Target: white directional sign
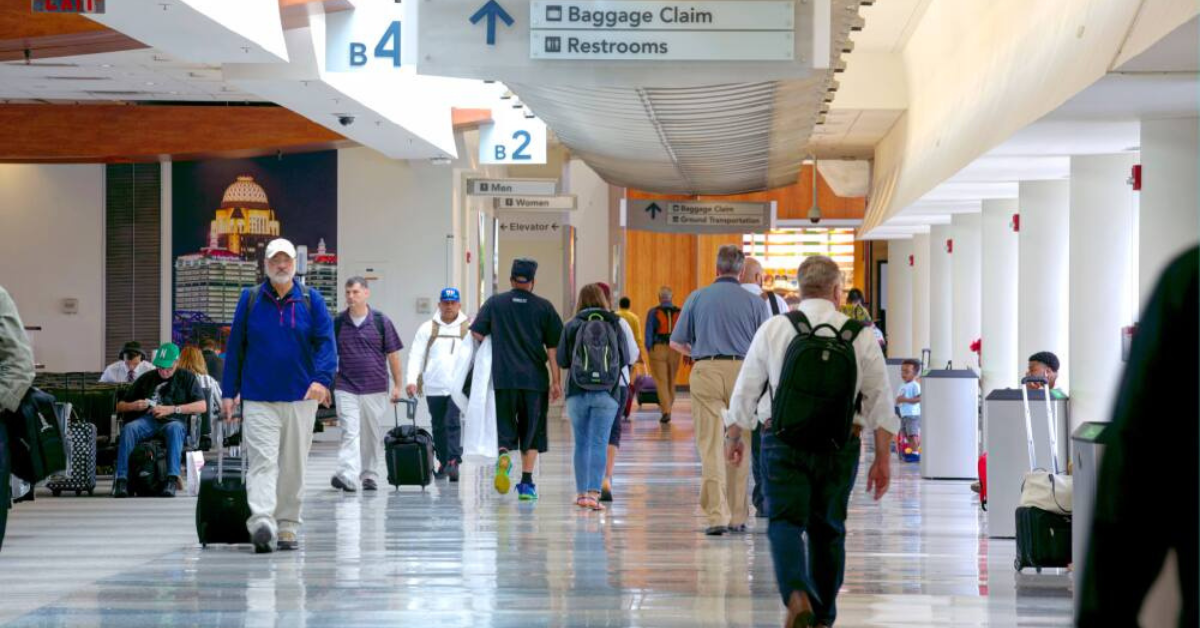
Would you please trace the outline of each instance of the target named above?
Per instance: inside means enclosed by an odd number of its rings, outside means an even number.
[[[566,195],[562,196],[533,197],[521,196],[511,196],[495,197],[494,202],[494,209],[504,211],[508,211],[567,210],[574,210],[577,206],[577,199],[575,195]]]
[[[561,215],[545,213],[505,213],[497,216],[501,237],[510,240],[553,239],[562,237],[566,224]]]
[[[775,222],[776,206],[774,202],[673,201],[628,199],[623,202],[623,225],[630,229],[663,232],[714,233],[735,233],[762,232],[772,229]]]
[[[557,181],[552,179],[467,179],[467,194],[475,196],[553,196],[557,195]]]
[[[422,74],[491,80],[512,84],[623,87],[688,87],[779,80],[800,80],[812,77],[815,69],[829,67],[832,0],[697,0],[693,2],[672,2],[665,0],[421,0],[410,4],[419,14],[417,73]]]
[[[718,61],[789,61],[794,59],[794,2],[774,0],[715,1],[688,3],[649,1],[580,1],[534,0],[530,6],[530,56],[535,59],[578,60],[672,61],[689,60]]]

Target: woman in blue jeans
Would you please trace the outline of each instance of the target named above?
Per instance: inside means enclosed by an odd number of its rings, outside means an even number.
[[[588,284],[581,289],[577,302],[577,315],[566,324],[557,349],[557,364],[568,371],[566,402],[574,433],[574,462],[577,493],[576,504],[582,508],[598,511],[606,510],[599,500],[605,471],[608,439],[617,413],[619,388],[622,384],[621,369],[629,364],[629,351],[617,316],[610,311],[602,290],[598,284]]]

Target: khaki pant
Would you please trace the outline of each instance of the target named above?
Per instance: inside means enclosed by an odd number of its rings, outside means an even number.
[[[650,373],[656,384],[660,407],[663,413],[671,413],[675,396],[675,384],[682,356],[665,344],[656,344],[651,350],[649,355]]]
[[[384,441],[386,430],[382,422],[390,401],[388,393],[358,395],[343,391],[334,391],[339,421],[342,430],[336,475],[351,486],[358,487],[361,480],[378,480],[380,464],[383,459]]]
[[[737,526],[746,523],[749,514],[748,493],[748,475],[752,461],[748,455],[739,466],[728,465],[724,453],[724,424],[721,413],[727,408],[736,381],[742,365],[742,361],[706,360],[697,362],[691,371],[690,384],[696,444],[702,462],[700,503],[710,526]],[[750,454],[750,432],[743,429],[742,437],[745,453]]]
[[[297,532],[302,522],[300,518],[307,458],[313,439],[313,429],[317,408],[317,400],[293,402],[261,402],[245,401],[244,406],[243,440],[248,458],[247,490],[251,516],[246,523],[252,534],[260,525],[267,525],[275,538],[279,531]]]

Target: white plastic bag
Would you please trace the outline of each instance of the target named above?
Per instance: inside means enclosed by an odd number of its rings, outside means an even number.
[[[491,377],[492,346],[490,338],[485,338],[471,356],[470,365],[461,365],[456,374],[453,395],[455,403],[462,409],[463,419],[463,461],[483,465],[493,463],[498,456],[495,398]],[[470,398],[464,397],[461,392],[468,374],[473,372]],[[464,342],[467,348],[474,346],[469,336]]]
[[[188,451],[186,457],[186,491],[188,495],[195,496],[199,495],[201,471],[204,466],[205,462],[202,451]]]

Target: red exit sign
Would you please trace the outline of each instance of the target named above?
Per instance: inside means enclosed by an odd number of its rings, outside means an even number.
[[[32,0],[32,12],[57,13],[89,13],[100,14],[105,13],[105,0]]]

